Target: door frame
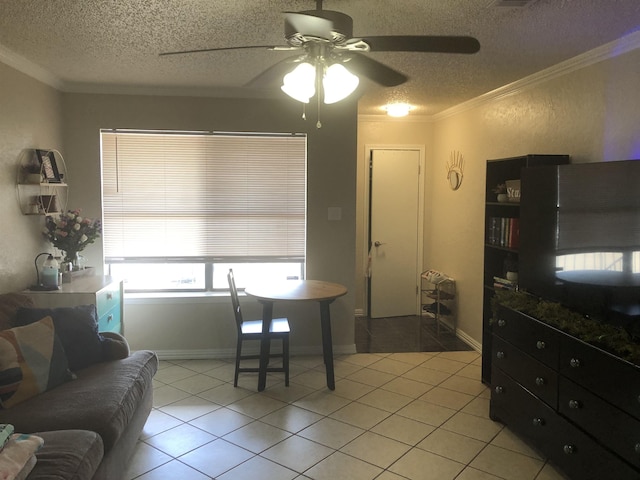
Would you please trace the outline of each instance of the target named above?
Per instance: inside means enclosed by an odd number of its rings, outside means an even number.
[[[424,239],[424,224],[425,174],[426,170],[425,145],[365,144],[364,149],[365,169],[363,195],[364,215],[364,230],[362,250],[363,254],[362,263],[365,268],[365,278],[366,284],[364,289],[366,316],[369,316],[370,299],[369,278],[368,272],[369,264],[368,260],[369,256],[370,216],[370,204],[369,199],[371,175],[370,163],[372,150],[410,150],[419,152],[419,166],[420,170],[419,174],[418,191],[418,247],[417,256],[418,265],[416,279],[416,286],[417,290],[416,299],[416,315],[420,314],[421,305],[419,292],[420,286],[420,273],[423,263]]]

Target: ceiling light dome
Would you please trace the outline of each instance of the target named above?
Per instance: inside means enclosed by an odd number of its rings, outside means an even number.
[[[406,103],[395,103],[393,104],[389,104],[383,107],[387,112],[388,115],[394,117],[403,117],[408,115],[410,110],[414,109],[412,106]]]

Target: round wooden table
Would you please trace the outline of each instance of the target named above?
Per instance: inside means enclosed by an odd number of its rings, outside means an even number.
[[[347,288],[340,284],[317,280],[290,280],[290,281],[250,285],[245,290],[246,294],[256,298],[263,306],[263,331],[268,333],[273,314],[273,304],[277,301],[318,301],[320,306],[320,317],[322,337],[323,356],[326,369],[327,386],[331,391],[335,389],[332,340],[329,305],[337,298],[347,293]],[[258,383],[258,390],[263,391],[266,385],[266,378],[270,347],[269,339],[265,337],[261,342],[260,351],[260,367]]]

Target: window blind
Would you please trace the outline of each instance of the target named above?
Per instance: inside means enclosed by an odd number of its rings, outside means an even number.
[[[103,203],[103,239],[106,260],[133,257],[203,257],[283,259],[303,260],[305,252],[306,212],[306,137],[302,135],[191,134],[139,132],[102,131]]]

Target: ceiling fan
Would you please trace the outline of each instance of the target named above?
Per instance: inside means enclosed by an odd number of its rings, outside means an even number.
[[[269,68],[248,82],[245,86],[267,88],[281,85],[283,92],[306,104],[316,91],[321,92],[325,103],[333,103],[346,97],[357,88],[360,75],[386,87],[397,86],[409,80],[406,75],[366,55],[367,52],[415,52],[473,54],[480,50],[480,45],[477,39],[467,36],[400,35],[353,37],[353,20],[349,15],[336,11],[322,10],[322,0],[316,0],[316,10],[296,12],[284,12],[285,19],[284,32],[286,45],[256,45],[188,50],[160,53],[161,56],[244,49],[260,49],[299,52],[296,56],[288,57]]]

